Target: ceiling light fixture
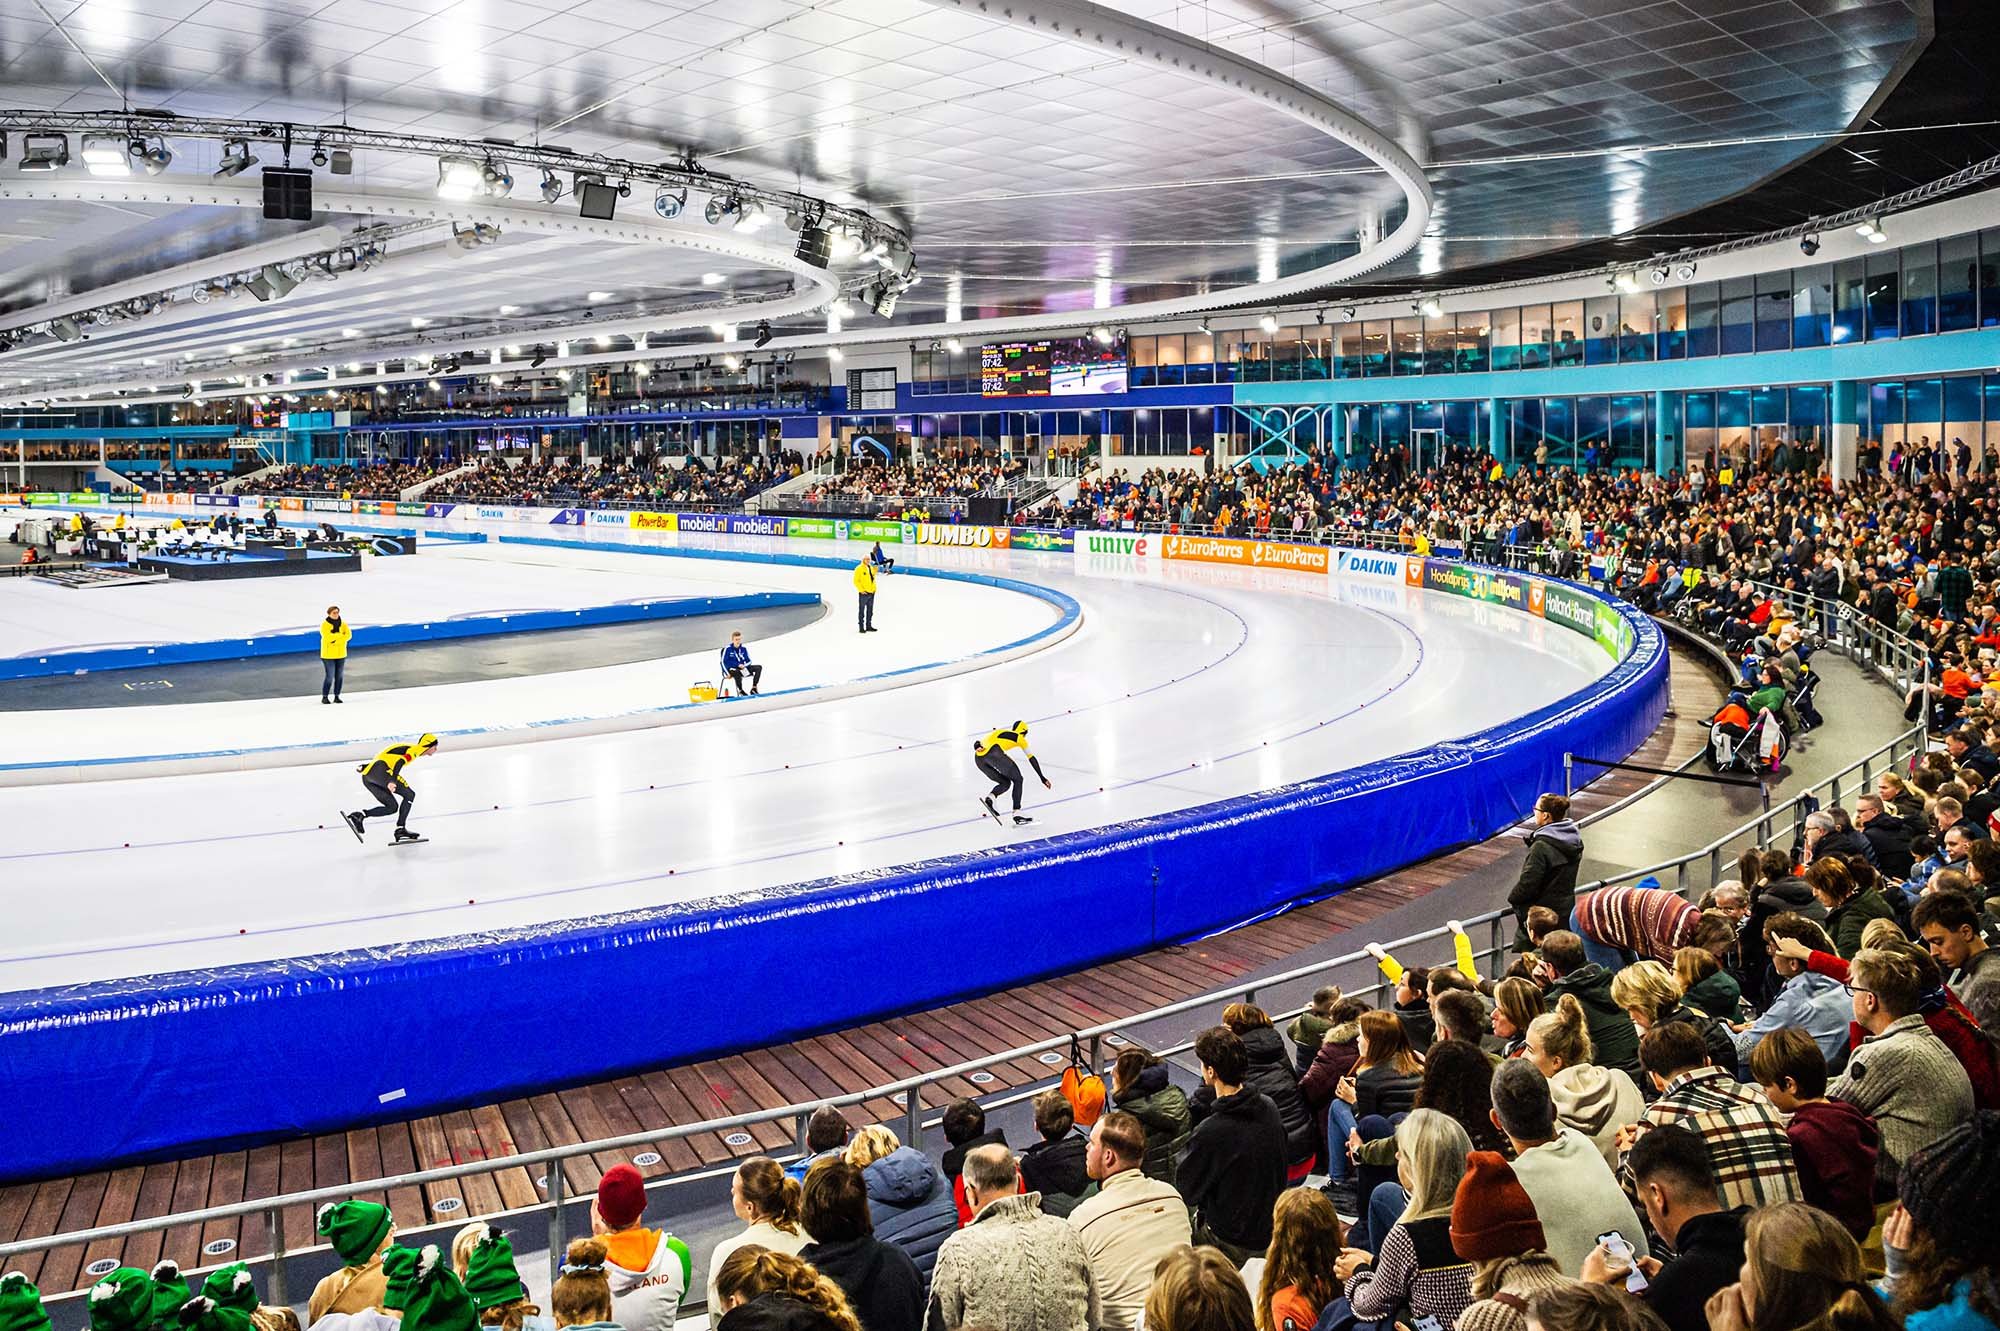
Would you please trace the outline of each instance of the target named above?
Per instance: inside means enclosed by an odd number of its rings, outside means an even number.
[[[733,195],[725,197],[720,194],[711,196],[704,211],[705,220],[711,225],[720,225],[724,218],[740,211],[740,201]]]
[[[1697,268],[1693,262],[1685,262],[1676,266],[1674,270],[1674,276],[1676,280],[1684,283],[1692,280],[1696,274]]]
[[[1886,232],[1882,229],[1879,219],[1870,218],[1866,220],[1855,228],[1857,234],[1870,243],[1879,245],[1886,242],[1888,238]]]
[[[1613,283],[1616,289],[1627,294],[1635,293],[1640,290],[1641,285],[1636,272],[1627,271],[1616,274]]]
[[[550,170],[545,168],[542,173],[539,188],[540,198],[547,203],[554,203],[560,199],[563,189],[560,179]]]
[[[1418,305],[1418,310],[1425,318],[1432,318],[1441,317],[1443,313],[1441,303],[1435,298],[1427,298]]]
[[[63,134],[27,134],[23,140],[23,154],[19,169],[24,172],[51,172],[69,164],[68,138]]]
[[[1799,246],[1802,253],[1809,257],[1816,255],[1821,247],[1821,238],[1816,234],[1810,234],[1800,237]]]
[[[252,154],[247,140],[234,139],[226,141],[223,155],[218,166],[212,174],[217,179],[234,177],[257,163],[258,159]]]
[[[767,345],[773,338],[773,332],[769,320],[759,322],[756,328],[754,340],[754,346],[760,349]]]
[[[1261,316],[1258,322],[1259,328],[1267,335],[1277,333],[1279,326],[1279,321],[1274,314],[1267,313]]]
[[[1092,336],[1099,344],[1109,346],[1115,340],[1112,331],[1108,327],[1100,326],[1092,329]]]
[[[946,347],[949,352],[954,355],[963,353],[963,343],[958,339],[954,338],[946,340]]]
[[[663,186],[657,190],[653,204],[656,214],[664,220],[673,220],[681,214],[685,207],[687,199],[687,192],[685,188],[673,190]]]
[[[828,360],[833,363],[841,363],[844,359],[844,353],[838,347],[830,347],[827,351]]]
[[[702,285],[707,286],[719,285],[725,280],[724,275],[718,272],[704,272],[700,279]]]
[[[1670,278],[1670,270],[1663,265],[1652,269],[1649,275],[1649,280],[1653,286],[1658,287],[1666,285]]]

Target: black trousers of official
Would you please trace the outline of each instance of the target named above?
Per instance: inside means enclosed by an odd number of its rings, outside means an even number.
[[[751,664],[747,666],[730,668],[727,673],[729,678],[733,681],[739,694],[746,692],[744,675],[747,670],[749,677],[749,690],[756,690],[760,688],[763,668],[760,664]]]
[[[858,614],[859,630],[868,631],[874,627],[872,622],[875,597],[875,593],[869,592],[861,592],[858,596]]]
[[[377,807],[361,811],[363,820],[397,813],[397,828],[405,828],[414,799],[414,790],[399,780],[393,783],[364,779],[364,787],[377,799]]]
[[[998,796],[1011,789],[1013,810],[1018,812],[1022,805],[1023,777],[1019,767],[1003,750],[996,748],[975,756],[975,763],[979,770],[996,783],[988,797]]]

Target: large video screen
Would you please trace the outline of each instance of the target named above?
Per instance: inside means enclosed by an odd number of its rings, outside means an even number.
[[[1106,345],[1093,337],[1050,339],[1032,342],[986,344],[982,349],[982,395],[988,397],[1070,395],[1126,392],[1128,367],[1126,338],[1122,334]]]

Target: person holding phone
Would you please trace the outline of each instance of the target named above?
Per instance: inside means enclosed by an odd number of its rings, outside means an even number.
[[[1708,1298],[1736,1280],[1744,1259],[1745,1224],[1752,1207],[1723,1208],[1705,1142],[1694,1130],[1665,1124],[1643,1134],[1634,1145],[1628,1159],[1636,1192],[1654,1232],[1677,1253],[1670,1263],[1632,1253],[1629,1237],[1617,1231],[1605,1234],[1583,1263],[1582,1278],[1588,1282],[1623,1286],[1649,1304],[1673,1331],[1705,1331]]]

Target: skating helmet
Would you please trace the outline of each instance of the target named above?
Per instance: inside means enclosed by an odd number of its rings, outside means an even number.
[[[1025,721],[1017,720],[1011,727],[1014,732],[1017,736],[1025,737],[1028,732],[1028,726]]]
[[[430,733],[425,733],[419,738],[417,746],[420,751],[432,751],[438,748],[440,741],[437,735]]]

